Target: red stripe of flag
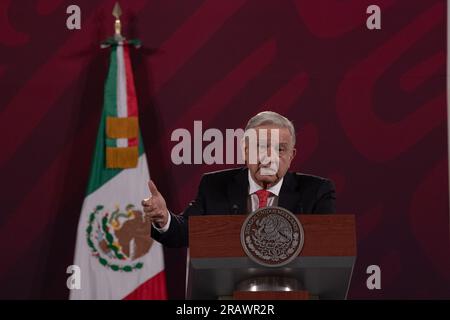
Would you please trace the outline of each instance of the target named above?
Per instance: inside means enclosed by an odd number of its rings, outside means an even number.
[[[130,45],[127,43],[122,47],[124,48],[123,52],[124,56],[124,62],[126,77],[127,102],[127,107],[128,117],[134,116],[138,117],[137,102],[134,81],[129,52]],[[138,138],[131,138],[127,140],[129,146],[138,146]]]
[[[132,292],[122,300],[167,300],[166,281],[165,273],[166,272],[162,271],[156,275],[145,282],[138,287]]]

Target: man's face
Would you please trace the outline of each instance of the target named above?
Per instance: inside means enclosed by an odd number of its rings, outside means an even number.
[[[287,172],[296,153],[291,135],[287,128],[280,128],[271,124],[254,127],[257,139],[255,143],[249,142],[249,139],[246,140],[244,153],[246,164],[250,172],[252,177],[257,184],[265,188],[275,185]]]

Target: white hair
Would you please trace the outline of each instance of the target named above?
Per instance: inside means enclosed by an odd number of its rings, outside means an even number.
[[[272,124],[277,126],[281,128],[287,128],[291,135],[294,146],[296,142],[296,137],[294,125],[290,120],[283,116],[275,112],[271,111],[263,111],[252,117],[248,122],[245,128],[245,132],[249,129],[255,128],[264,125],[268,124]]]

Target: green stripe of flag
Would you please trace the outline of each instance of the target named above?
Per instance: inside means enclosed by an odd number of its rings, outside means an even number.
[[[117,86],[118,78],[117,50],[117,46],[111,46],[110,65],[108,75],[105,83],[104,94],[104,109],[107,116],[113,117],[117,117]],[[111,147],[117,147],[116,139],[111,139],[106,137],[106,146]]]

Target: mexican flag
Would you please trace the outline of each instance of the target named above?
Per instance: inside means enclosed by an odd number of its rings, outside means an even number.
[[[81,288],[70,290],[70,299],[167,299],[162,246],[150,237],[151,223],[142,213],[141,200],[149,197],[147,184],[150,178],[148,167],[138,123],[137,103],[129,53],[130,46],[139,45],[137,41],[119,40],[112,38],[104,43],[111,51],[109,72],[106,81],[104,95],[104,105],[97,137],[88,186],[79,221],[74,265],[80,267]]]

